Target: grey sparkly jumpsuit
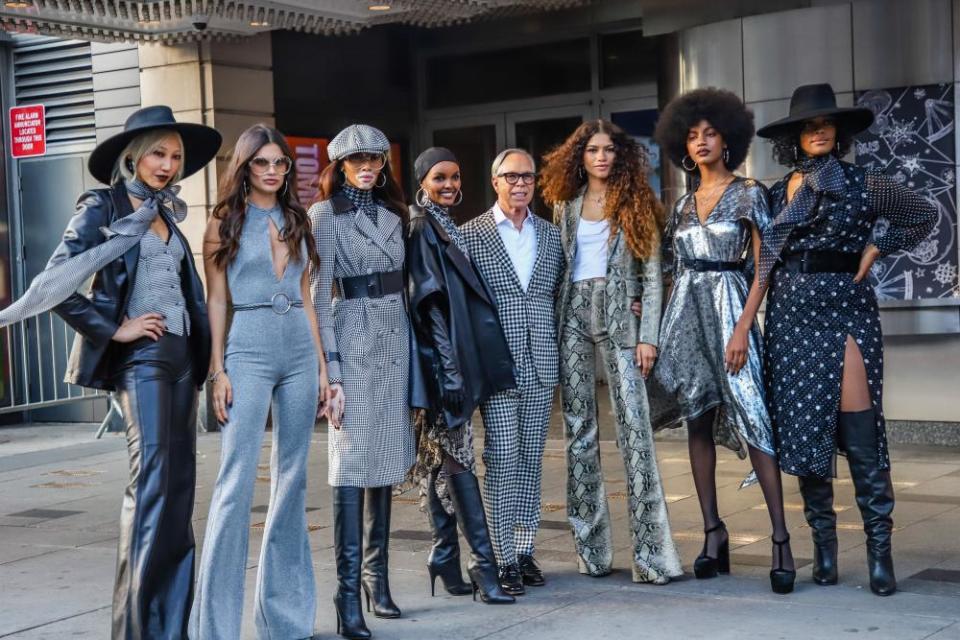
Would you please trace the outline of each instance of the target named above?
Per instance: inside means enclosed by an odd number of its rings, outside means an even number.
[[[235,639],[240,637],[250,513],[267,413],[271,409],[273,437],[270,465],[271,489],[256,582],[255,615],[258,638],[307,638],[313,635],[315,612],[315,587],[305,513],[307,458],[317,410],[320,363],[301,295],[301,276],[307,265],[305,244],[301,248],[299,261],[292,255],[281,278],[277,280],[273,267],[268,223],[283,229],[281,209],[266,210],[248,205],[237,256],[226,269],[234,314],[225,349],[225,365],[234,393],[228,421],[222,428],[221,465],[212,498],[190,630],[190,639]]]

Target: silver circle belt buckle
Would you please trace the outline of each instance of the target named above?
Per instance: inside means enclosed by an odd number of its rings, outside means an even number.
[[[288,296],[282,292],[278,292],[273,295],[271,299],[271,305],[272,309],[276,314],[281,315],[287,314],[292,307],[292,303]]]

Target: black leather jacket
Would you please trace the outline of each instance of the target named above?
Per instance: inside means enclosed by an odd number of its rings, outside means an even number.
[[[437,221],[417,207],[410,207],[411,219],[407,244],[406,267],[408,273],[410,314],[418,358],[426,388],[429,409],[436,412],[441,408],[439,375],[442,368],[436,342],[436,333],[431,328],[430,306],[439,305],[448,324],[443,334],[449,336],[455,360],[464,383],[464,399],[461,410],[454,415],[444,408],[444,417],[449,428],[455,428],[469,420],[475,408],[495,393],[516,386],[513,370],[514,365],[496,309],[494,296],[467,256],[459,250]]]
[[[76,292],[53,310],[77,331],[66,370],[65,381],[72,384],[108,390],[115,390],[113,377],[116,372],[113,360],[120,345],[111,339],[122,322],[132,288],[129,284],[135,279],[139,256],[139,244],[96,273],[87,296]],[[49,264],[55,264],[105,241],[101,228],[107,227],[117,219],[134,212],[124,184],[120,182],[109,189],[97,189],[86,192],[79,197],[76,211],[63,235],[62,241],[50,259]],[[210,348],[210,331],[203,287],[195,266],[192,254],[186,239],[175,224],[171,228],[186,249],[181,271],[181,284],[190,319],[190,337],[195,382],[199,388],[203,385],[209,364]]]

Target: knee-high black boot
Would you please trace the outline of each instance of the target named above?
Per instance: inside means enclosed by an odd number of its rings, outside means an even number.
[[[364,489],[356,487],[333,487],[334,531],[338,589],[334,599],[337,616],[337,632],[342,636],[351,640],[364,640],[372,637],[365,623],[360,598],[361,550],[363,531],[363,515]]]
[[[811,530],[814,546],[813,579],[817,585],[835,585],[838,581],[838,544],[836,532],[836,513],[833,508],[833,487],[830,479],[813,476],[799,477],[799,484],[804,506],[804,514]]]
[[[463,580],[460,563],[460,550],[455,516],[448,514],[436,492],[436,472],[430,475],[426,498],[428,510],[428,518],[432,532],[433,544],[427,559],[427,567],[431,582],[431,596],[435,595],[435,580],[439,576],[446,591],[452,595],[467,595],[472,593],[472,587]]]
[[[875,415],[873,409],[856,412],[840,412],[838,423],[841,441],[846,450],[857,501],[861,514],[867,539],[867,557],[871,590],[877,595],[886,596],[895,592],[896,586],[892,555],[892,533],[893,523],[891,515],[894,505],[894,495],[890,472],[879,468]]]
[[[492,548],[480,491],[476,476],[468,470],[448,476],[448,482],[456,516],[461,529],[471,548],[471,559],[468,565],[468,573],[473,584],[474,598],[479,591],[482,602],[490,604],[507,604],[515,602],[515,598],[503,591],[499,583],[497,566]]]
[[[386,486],[366,489],[366,519],[364,527],[364,553],[362,575],[362,586],[365,593],[368,612],[372,609],[375,616],[381,618],[400,618],[401,612],[391,597],[388,576],[389,541],[392,498],[392,486]]]

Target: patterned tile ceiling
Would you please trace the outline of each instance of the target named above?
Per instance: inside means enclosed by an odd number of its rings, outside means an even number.
[[[591,0],[163,0],[145,1],[123,0],[0,0],[0,30],[36,33],[68,38],[108,41],[125,40],[174,43],[178,42],[242,37],[264,31],[284,29],[327,35],[352,33],[377,24],[400,23],[426,27],[437,27],[524,12],[546,11],[587,4]]]

